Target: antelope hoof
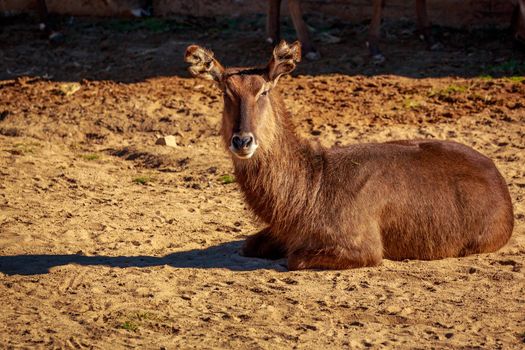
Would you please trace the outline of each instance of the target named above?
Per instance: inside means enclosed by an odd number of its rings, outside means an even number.
[[[315,51],[311,51],[305,54],[305,58],[310,61],[316,61],[320,59],[321,57],[320,53],[318,51],[314,50]]]
[[[432,51],[440,51],[444,49],[444,45],[439,42],[436,42],[429,46],[429,50]]]
[[[380,53],[372,56],[372,61],[375,65],[379,65],[383,64],[386,60],[385,56],[381,53]]]
[[[420,39],[426,42],[427,48],[428,50],[433,51],[438,51],[442,49],[443,49],[443,45],[438,41],[437,41],[432,33],[431,27],[426,27],[418,30]]]
[[[372,62],[377,65],[383,64],[386,60],[385,56],[384,56],[379,48],[376,41],[375,40],[367,41],[366,44],[369,50],[370,54],[372,58]]]
[[[427,48],[430,51],[439,51],[443,49],[445,47],[438,41],[434,40],[434,38],[430,35],[421,34],[420,37],[420,39],[426,42]]]
[[[65,41],[65,37],[63,33],[56,31],[52,31],[48,37],[49,42],[53,44],[60,44],[64,42]]]
[[[134,17],[140,18],[141,17],[147,17],[151,16],[151,12],[146,9],[141,8],[139,7],[140,8],[131,9],[130,11],[130,15]]]

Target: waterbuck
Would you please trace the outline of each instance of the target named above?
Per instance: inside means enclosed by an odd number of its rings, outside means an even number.
[[[241,251],[244,256],[276,259],[287,257],[289,270],[310,269],[342,269],[378,265],[383,258],[396,260],[407,259],[430,260],[496,251],[508,241],[513,229],[513,211],[510,197],[505,181],[490,159],[462,144],[446,141],[412,140],[362,144],[328,149],[313,145],[297,136],[292,125],[291,118],[276,88],[279,78],[293,71],[301,57],[300,42],[289,45],[282,40],[275,48],[267,66],[262,68],[224,68],[209,50],[193,45],[187,48],[185,56],[191,75],[215,81],[223,93],[224,107],[222,123],[222,137],[231,154],[237,180],[251,209],[268,227],[248,238]]]

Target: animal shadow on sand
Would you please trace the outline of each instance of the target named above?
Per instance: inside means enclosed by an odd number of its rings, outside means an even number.
[[[176,268],[193,268],[202,269],[221,268],[236,271],[249,271],[261,269],[285,270],[282,260],[275,261],[244,257],[238,254],[243,241],[239,240],[220,244],[203,249],[196,249],[177,252],[160,257],[150,256],[102,256],[98,255],[88,256],[79,254],[59,255],[20,255],[0,256],[0,272],[9,275],[32,275],[49,273],[50,269],[57,266],[72,264],[87,266],[96,266],[100,265],[121,268],[128,268],[135,267],[142,268],[158,266],[170,266]]]

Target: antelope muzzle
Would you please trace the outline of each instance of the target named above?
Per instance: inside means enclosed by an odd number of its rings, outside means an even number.
[[[256,150],[258,146],[256,142],[255,136],[250,132],[240,132],[238,133],[234,133],[232,137],[229,149],[237,158],[242,159],[248,159],[252,157]]]

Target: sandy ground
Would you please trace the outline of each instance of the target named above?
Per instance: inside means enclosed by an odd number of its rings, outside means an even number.
[[[262,227],[246,208],[236,183],[230,183],[232,165],[218,135],[222,100],[210,83],[188,79],[182,60],[183,49],[192,41],[208,44],[226,64],[265,63],[270,51],[262,39],[262,17],[248,20],[202,20],[186,18],[169,21],[148,20],[140,22],[83,20],[67,21],[65,45],[52,47],[38,37],[28,19],[9,19],[0,32],[0,348],[6,348],[275,349],[385,348],[408,349],[523,349],[525,341],[525,113],[524,54],[514,50],[503,29],[465,31],[437,28],[446,49],[432,54],[413,38],[413,25],[402,22],[386,26],[384,48],[389,61],[381,67],[369,63],[364,45],[366,25],[333,22],[320,30],[343,40],[333,44],[320,34],[315,36],[324,58],[319,62],[303,64],[296,75],[282,80],[281,89],[301,135],[328,146],[409,138],[435,138],[464,142],[494,159],[508,183],[514,204],[516,224],[512,240],[498,253],[437,261],[384,261],[380,267],[353,270],[287,272],[285,262],[243,258],[237,252],[244,238]],[[178,148],[155,145],[156,135],[176,135]],[[285,35],[293,33],[287,24]]]

